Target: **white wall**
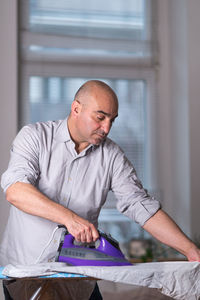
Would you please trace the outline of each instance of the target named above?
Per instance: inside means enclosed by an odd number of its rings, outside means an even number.
[[[9,157],[9,148],[12,140],[16,133],[17,129],[17,42],[17,36],[16,32],[17,28],[17,8],[16,6],[17,0],[5,0],[0,2],[0,70],[0,155],[0,175],[6,169]],[[2,191],[0,193],[0,220],[1,224],[0,229],[0,239],[5,226],[8,215],[8,205],[5,200]],[[2,292],[0,288],[0,299],[3,299]]]
[[[200,1],[191,0],[187,2],[187,14],[188,26],[187,31],[188,37],[187,41],[188,51],[188,89],[189,111],[189,123],[190,145],[190,187],[191,195],[190,193],[191,207],[191,230],[194,235],[198,235],[200,240],[199,228],[200,222],[199,214],[200,210],[200,185],[199,181],[200,159],[199,154],[200,156],[200,33],[199,35],[200,27],[200,19],[199,15],[200,9]]]
[[[9,155],[9,150],[11,142],[16,133],[17,129],[17,41],[17,12],[16,1],[12,0],[8,0],[6,1],[0,1],[0,39],[1,43],[0,50],[0,115],[0,134],[1,140],[0,147],[1,151],[0,162],[0,173],[1,175],[6,168],[8,163]],[[6,205],[2,191],[1,190],[0,197],[0,218],[1,222],[0,231],[1,235],[7,218],[8,210],[8,205]]]
[[[185,0],[165,0],[159,1],[159,39],[160,51],[159,82],[159,104],[160,132],[159,136],[160,144],[160,155],[159,159],[160,171],[160,184],[164,200],[164,207],[186,233],[193,237],[197,236],[199,229],[199,217],[200,203],[198,196],[200,193],[200,185],[198,181],[198,172],[200,165],[199,152],[200,154],[200,130],[199,132],[200,122],[199,114],[200,110],[200,102],[198,98],[200,94],[200,86],[199,82],[200,74],[200,62],[199,58],[200,48],[200,37],[198,33],[200,29],[200,19],[198,15],[200,8],[200,2],[193,0],[189,1]]]
[[[187,7],[185,0],[165,0],[159,2],[159,42],[160,47],[159,90],[160,114],[159,112],[160,122],[160,162],[161,186],[163,187],[164,205],[167,211],[176,221],[186,233],[190,235],[190,184],[189,141],[189,131],[188,108],[189,104],[188,93],[188,71],[187,32],[188,20],[186,15]]]
[[[190,180],[189,141],[189,116],[188,111],[190,104],[190,100],[188,97],[188,47],[187,49],[188,36],[187,29],[189,21],[187,18],[187,9],[186,1],[179,0],[177,1],[171,1],[170,8],[170,32],[171,48],[170,73],[171,107],[170,111],[172,124],[171,133],[172,161],[172,173],[174,177],[172,185],[173,195],[173,206],[177,221],[186,233],[190,234],[191,229],[190,226],[191,219],[190,200]]]

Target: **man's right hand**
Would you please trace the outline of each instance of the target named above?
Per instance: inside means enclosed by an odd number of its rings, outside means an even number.
[[[97,230],[93,224],[74,213],[75,212],[69,211],[69,216],[65,225],[70,234],[72,234],[74,237],[76,241],[84,243],[86,242],[89,243],[95,241],[99,238],[99,234]]]

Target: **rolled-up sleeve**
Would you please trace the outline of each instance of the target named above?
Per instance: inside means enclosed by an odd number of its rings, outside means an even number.
[[[4,191],[5,192],[9,186],[17,182],[21,182],[28,183],[35,185],[37,179],[39,174],[39,144],[37,134],[32,125],[27,125],[22,128],[14,140],[10,152],[10,159],[9,163],[8,168],[3,174],[1,178],[1,185]]]
[[[113,168],[113,174],[111,188],[115,195],[117,199],[117,209],[122,213],[131,219],[143,226],[147,220],[153,216],[161,207],[160,202],[153,197],[151,197],[148,193],[143,187],[137,176],[134,168],[131,164],[126,157],[123,152],[119,152],[117,156],[114,161]]]

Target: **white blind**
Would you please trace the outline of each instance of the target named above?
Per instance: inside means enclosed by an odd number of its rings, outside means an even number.
[[[153,65],[156,56],[155,37],[155,29],[153,16],[155,12],[155,4],[156,0],[133,0],[99,1],[95,0],[75,1],[68,1],[56,0],[58,1],[45,0],[21,1],[22,9],[21,34],[21,38],[23,46],[23,58],[29,60],[49,59],[59,61],[65,60],[66,61],[79,59],[84,57],[94,61],[97,57],[104,59],[109,58],[109,61],[115,61],[119,60],[123,63],[128,62],[134,64]],[[27,17],[23,17],[25,13]]]

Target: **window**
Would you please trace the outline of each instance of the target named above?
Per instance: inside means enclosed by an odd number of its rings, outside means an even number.
[[[70,106],[75,93],[82,83],[89,79],[101,79],[110,85],[115,91],[119,98],[119,115],[111,130],[110,137],[118,143],[124,150],[128,158],[132,161],[137,172],[145,187],[152,191],[156,190],[156,184],[157,178],[155,170],[152,166],[156,158],[155,145],[156,108],[155,85],[156,45],[155,31],[153,30],[155,21],[156,1],[144,0],[116,0],[114,4],[104,0],[100,2],[95,0],[77,1],[69,1],[33,0],[26,1],[20,0],[21,21],[20,28],[20,36],[21,46],[20,53],[21,79],[20,126],[32,122],[66,118],[70,110]],[[130,225],[130,220],[116,212],[113,195],[109,195],[109,199],[100,217],[102,227],[108,231],[121,241],[128,233],[138,235],[143,234],[136,225]]]

